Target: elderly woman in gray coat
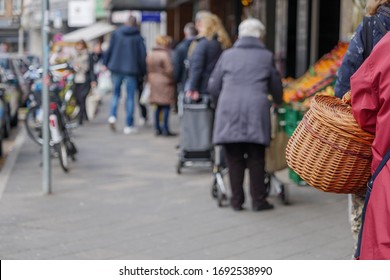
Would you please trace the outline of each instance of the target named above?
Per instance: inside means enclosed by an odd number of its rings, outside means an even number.
[[[239,38],[231,49],[225,51],[221,56],[210,78],[208,85],[208,90],[217,105],[214,126],[213,143],[224,145],[229,171],[230,182],[232,191],[231,205],[235,211],[243,210],[244,198],[243,184],[245,169],[249,168],[250,182],[250,192],[252,199],[252,206],[254,211],[272,209],[273,205],[266,200],[266,192],[264,183],[265,149],[270,143],[270,102],[267,94],[272,94],[274,104],[280,104],[282,100],[283,90],[280,76],[275,67],[272,53],[266,49],[260,38],[264,35],[265,29],[262,23],[256,19],[247,19],[239,25]]]

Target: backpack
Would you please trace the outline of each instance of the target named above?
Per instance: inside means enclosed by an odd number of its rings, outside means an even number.
[[[363,59],[365,60],[370,54],[374,46],[373,39],[373,31],[374,25],[377,25],[382,38],[387,32],[387,30],[381,19],[377,16],[379,15],[375,15],[373,16],[368,16],[370,17],[365,16],[363,19],[362,33],[363,47]]]

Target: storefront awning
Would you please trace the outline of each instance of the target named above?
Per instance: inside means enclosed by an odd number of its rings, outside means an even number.
[[[62,41],[67,42],[76,42],[80,40],[90,41],[113,31],[116,27],[105,22],[98,22],[96,23],[91,25],[77,30],[66,34],[63,36]]]

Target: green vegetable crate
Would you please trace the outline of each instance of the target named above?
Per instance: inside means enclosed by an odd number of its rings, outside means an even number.
[[[288,169],[289,171],[289,179],[290,179],[295,183],[298,185],[304,186],[307,185],[305,181],[296,173],[289,167]]]
[[[302,119],[305,112],[306,111],[298,110],[300,109],[295,109],[292,105],[288,104],[286,104],[278,110],[279,121],[284,128],[288,136],[291,137],[292,135],[299,123]]]

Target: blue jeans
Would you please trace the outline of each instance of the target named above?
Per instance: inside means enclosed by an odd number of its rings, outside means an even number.
[[[116,73],[111,73],[112,81],[114,90],[113,95],[110,113],[110,116],[117,118],[117,111],[121,93],[121,86],[123,81],[125,81],[126,85],[127,96],[125,104],[126,114],[127,112],[126,121],[126,126],[133,126],[134,118],[133,120],[134,106],[135,89],[136,91],[138,81],[136,76],[133,76]]]
[[[169,127],[168,123],[169,119],[170,105],[166,105],[162,106],[158,105],[155,112],[155,127],[156,131],[165,133],[169,133]],[[161,130],[160,123],[160,112],[163,111],[163,130]]]

